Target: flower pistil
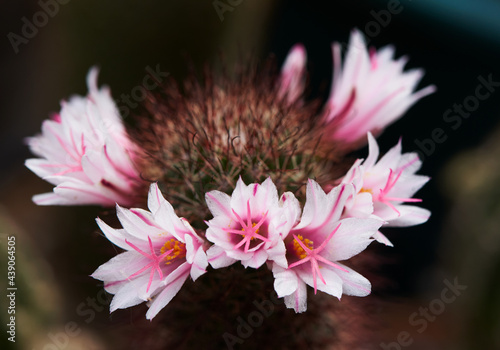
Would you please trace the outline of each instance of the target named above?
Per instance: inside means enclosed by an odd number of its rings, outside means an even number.
[[[259,233],[259,229],[265,221],[267,217],[268,212],[265,212],[261,219],[255,224],[252,219],[252,215],[250,207],[250,201],[247,201],[247,217],[246,222],[238,215],[234,209],[231,210],[237,219],[239,225],[241,225],[241,229],[227,228],[222,229],[231,234],[239,234],[244,238],[232,248],[236,250],[244,245],[244,252],[247,253],[250,247],[251,241],[257,238],[265,242],[270,242],[270,240]]]

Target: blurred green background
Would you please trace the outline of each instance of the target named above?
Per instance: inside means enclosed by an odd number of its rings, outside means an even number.
[[[59,108],[60,100],[74,94],[86,94],[85,75],[92,65],[100,66],[99,82],[110,86],[114,97],[129,93],[146,75],[146,67],[159,67],[177,79],[184,78],[188,70],[186,55],[199,69],[206,63],[220,67],[222,58],[229,64],[249,54],[262,59],[273,53],[280,64],[290,47],[297,42],[303,42],[307,48],[311,97],[326,98],[332,71],[330,45],[333,41],[346,42],[351,28],[358,27],[375,47],[394,43],[397,56],[409,55],[409,68],[423,67],[427,72],[420,86],[436,84],[439,92],[422,100],[379,138],[382,150],[388,150],[402,134],[404,151],[420,150],[417,144],[431,138],[436,127],[444,130],[448,139],[426,154],[422,173],[433,179],[418,195],[434,213],[426,225],[388,233],[396,248],[378,248],[391,262],[383,271],[392,282],[388,288],[374,294],[388,302],[377,315],[384,328],[380,338],[387,344],[396,341],[401,331],[409,332],[413,341],[403,349],[500,349],[500,126],[500,91],[494,91],[454,129],[442,118],[447,110],[473,96],[480,77],[500,81],[500,3],[494,0],[444,1],[298,1],[259,0],[183,1],[65,1],[33,36],[14,48],[8,34],[22,35],[23,17],[31,21],[47,2],[7,0],[2,2],[1,20],[0,71],[0,226],[2,274],[0,286],[6,285],[6,236],[16,235],[17,271],[17,335],[15,347],[1,334],[2,349],[116,349],[123,327],[148,328],[142,307],[120,312],[127,317],[109,316],[106,299],[97,282],[88,276],[113,254],[114,247],[101,236],[94,221],[101,208],[36,207],[30,200],[33,194],[50,191],[51,187],[22,166],[25,159],[31,156],[22,139],[39,132],[42,121]],[[456,279],[468,288],[421,332],[408,318],[440,297],[444,280]],[[2,297],[0,315],[2,325],[7,323],[6,298]],[[219,2],[229,7],[221,14],[214,8]]]

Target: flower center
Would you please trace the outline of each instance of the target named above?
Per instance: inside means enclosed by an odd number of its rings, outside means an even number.
[[[295,252],[296,255],[301,259],[305,259],[308,255],[298,242],[294,239],[293,242],[293,248]],[[314,242],[308,239],[304,239],[302,235],[298,235],[297,238],[304,243],[307,248],[311,250],[315,249],[314,248]]]
[[[250,202],[248,199],[247,204],[247,216],[246,220],[242,219],[233,208],[232,211],[241,229],[231,228],[230,226],[227,228],[223,228],[224,231],[228,233],[229,237],[231,237],[231,234],[241,235],[242,239],[238,243],[234,245],[233,249],[235,250],[240,248],[240,247],[244,246],[244,252],[247,253],[250,248],[250,242],[254,245],[252,249],[260,245],[264,242],[271,242],[267,237],[267,227],[263,226],[264,233],[259,234],[260,227],[265,224],[268,212],[265,212],[258,222],[254,223],[252,219],[252,215],[250,206]],[[255,244],[255,238],[259,239],[263,242]]]
[[[177,240],[172,238],[164,244],[160,251],[162,255],[163,254],[167,251],[171,250],[173,249],[172,253],[166,256],[164,259],[165,260],[167,265],[171,264],[173,259],[180,258],[184,258],[186,255],[186,249],[185,244]]]
[[[258,224],[252,222],[252,228],[247,227],[248,231],[251,231],[248,233],[250,236],[250,240],[254,240],[255,238],[254,234],[258,234],[259,232],[260,227],[259,227],[256,229],[253,228]],[[245,232],[245,228],[244,226],[241,230],[241,231]],[[243,234],[242,236],[245,237],[247,236]]]

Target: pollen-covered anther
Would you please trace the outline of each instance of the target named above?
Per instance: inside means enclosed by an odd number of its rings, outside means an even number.
[[[172,238],[163,245],[160,251],[162,255],[167,251],[171,251],[171,253],[166,256],[163,260],[166,261],[167,265],[171,264],[173,259],[180,258],[184,258],[186,255],[186,249],[185,244],[173,238]]]
[[[373,195],[373,191],[371,189],[363,188],[360,190],[360,193],[369,193]]]
[[[296,240],[294,240],[293,243],[293,248],[295,252],[296,255],[301,259],[303,259],[307,257],[307,253],[306,252]],[[304,239],[302,235],[298,235],[297,238],[304,243],[304,244],[308,249],[313,250],[314,248],[314,243],[313,241],[308,239]]]

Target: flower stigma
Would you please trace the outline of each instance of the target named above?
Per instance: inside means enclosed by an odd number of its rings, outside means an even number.
[[[257,224],[257,223],[252,222],[252,236],[250,238],[251,241],[255,239],[255,236],[254,238],[253,233],[258,234],[259,232],[259,228],[258,228],[254,230],[253,229]],[[245,232],[245,228],[242,228],[241,231]],[[242,237],[247,237],[244,235],[242,235]]]
[[[288,266],[288,269],[290,269],[310,261],[310,266],[312,274],[315,294],[317,293],[317,278],[319,277],[322,283],[326,286],[326,282],[321,273],[319,263],[319,262],[348,273],[348,270],[329,260],[320,255],[321,252],[332,238],[342,224],[339,223],[336,228],[332,231],[319,247],[315,248],[313,246],[313,241],[306,239],[304,241],[302,236],[293,234],[294,240],[294,249],[300,260],[293,263]],[[301,248],[300,252],[296,247],[296,243]]]
[[[238,223],[241,227],[241,229],[224,228],[223,230],[231,234],[236,234],[242,236],[242,240],[233,247],[234,250],[238,249],[244,245],[244,251],[246,254],[249,250],[251,241],[257,238],[264,242],[271,242],[267,237],[262,236],[259,232],[260,227],[265,223],[267,218],[268,213],[266,211],[258,223],[253,222],[251,210],[249,201],[247,201],[247,216],[246,220],[242,219],[234,209],[231,209]]]

